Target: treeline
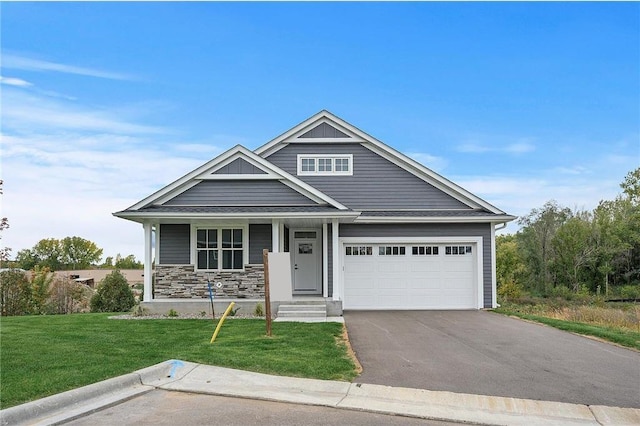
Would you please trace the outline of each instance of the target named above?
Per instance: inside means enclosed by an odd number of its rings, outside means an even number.
[[[103,251],[94,242],[75,236],[61,239],[50,238],[41,240],[30,249],[19,250],[14,261],[5,262],[7,267],[27,270],[46,269],[53,271],[74,270],[94,268],[109,269],[143,269],[143,264],[137,260],[133,254],[123,257],[119,254],[114,257],[109,256],[101,263]]]
[[[521,228],[516,234],[497,236],[496,241],[496,253],[498,294],[504,299],[514,299],[526,293],[536,296],[557,296],[570,297],[575,294],[598,294],[607,296],[614,295],[626,298],[640,298],[640,168],[628,173],[621,185],[622,193],[613,200],[602,200],[594,211],[572,210],[552,200],[517,221]]]

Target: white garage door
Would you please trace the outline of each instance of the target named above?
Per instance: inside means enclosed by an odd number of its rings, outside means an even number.
[[[476,261],[476,244],[349,244],[343,245],[343,261],[344,309],[478,309]]]

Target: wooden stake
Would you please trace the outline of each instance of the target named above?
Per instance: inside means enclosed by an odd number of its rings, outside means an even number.
[[[269,270],[268,257],[269,249],[263,249],[263,262],[264,268],[265,290],[265,306],[266,326],[266,330],[267,336],[271,337],[271,321],[272,323],[271,314],[270,298],[269,281]]]

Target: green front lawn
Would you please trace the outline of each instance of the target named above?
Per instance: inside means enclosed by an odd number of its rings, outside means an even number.
[[[110,314],[76,314],[52,316],[3,317],[0,322],[0,407],[5,408],[137,370],[170,359],[175,359],[279,375],[350,381],[357,375],[354,365],[341,341],[342,323],[273,323],[273,337],[265,337],[265,320],[251,319],[228,319],[224,324],[214,344],[209,343],[214,330],[214,322],[205,320],[109,320]]]

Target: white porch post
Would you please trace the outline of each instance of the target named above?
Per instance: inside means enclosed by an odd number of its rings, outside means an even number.
[[[328,261],[329,263],[328,254],[328,227],[327,223],[323,223],[322,226],[322,279],[323,297],[328,297]]]
[[[272,250],[270,250],[274,253],[278,253],[280,250],[280,221],[275,219],[272,219]]]
[[[332,268],[333,272],[332,276],[333,290],[333,300],[341,300],[342,296],[342,290],[339,286],[339,279],[340,275],[339,266],[340,265],[339,258],[340,255],[339,250],[339,224],[338,219],[332,219]]]
[[[492,308],[497,308],[497,288],[496,265],[496,235],[495,224],[491,223],[491,255],[492,293]],[[483,304],[480,309],[484,308]]]
[[[143,302],[149,302],[153,301],[152,286],[152,225],[149,223],[143,223],[144,237],[144,284],[144,291]]]

